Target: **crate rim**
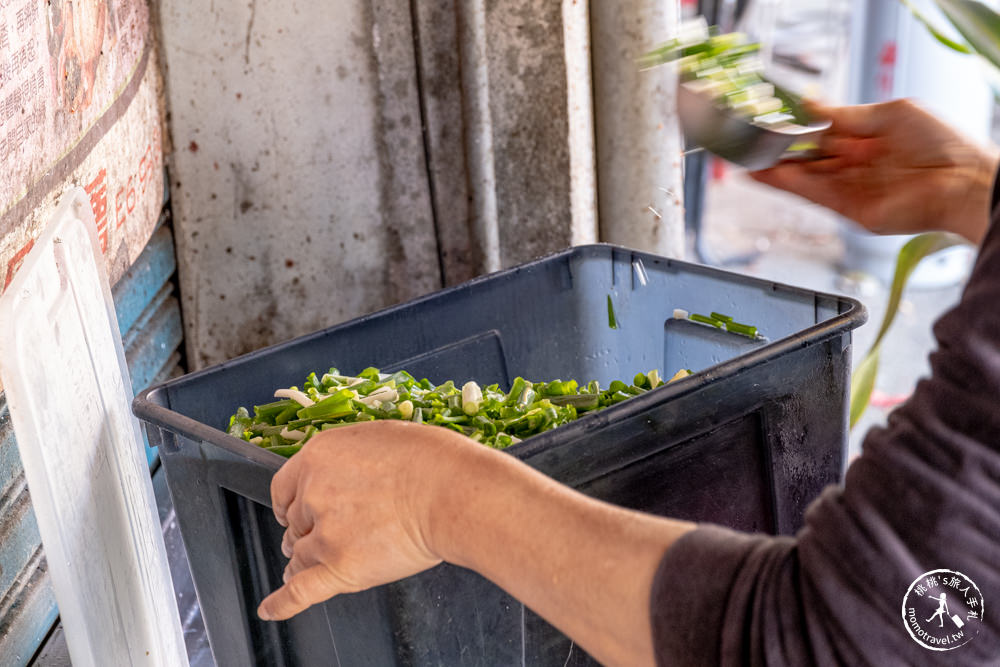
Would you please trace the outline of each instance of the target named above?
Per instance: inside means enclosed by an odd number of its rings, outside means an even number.
[[[662,256],[609,243],[598,243],[570,247],[519,265],[479,276],[463,283],[426,294],[329,327],[252,351],[234,358],[156,385],[143,390],[132,401],[133,412],[140,420],[168,430],[185,429],[193,436],[260,464],[277,469],[288,459],[234,437],[222,430],[187,417],[166,407],[158,398],[165,392],[242,363],[248,357],[266,351],[275,352],[345,326],[356,326],[366,321],[410,307],[541,264],[578,253],[620,252],[662,263],[669,267],[676,265],[697,272],[729,277],[765,290],[789,292],[816,297],[825,297],[850,305],[847,309],[830,318],[785,337],[771,341],[751,351],[702,370],[692,376],[667,384],[623,402],[583,416],[571,423],[526,439],[503,450],[524,459],[545,445],[546,435],[559,429],[565,435],[565,429],[586,430],[645,411],[652,405],[697,391],[704,383],[741,373],[811,344],[816,344],[862,326],[868,319],[867,309],[860,301],[850,296],[818,291],[692,262]],[[160,438],[152,438],[149,446],[159,446]]]

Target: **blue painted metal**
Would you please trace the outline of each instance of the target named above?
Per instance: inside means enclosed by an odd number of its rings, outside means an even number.
[[[16,446],[14,435],[5,400],[0,393],[0,498],[7,497],[9,489],[21,475],[22,471],[20,458]],[[0,595],[2,595],[2,589],[0,589]]]
[[[35,516],[31,507],[6,403],[0,394],[0,667],[23,664],[29,659],[54,621],[57,612],[53,594],[46,575]]]
[[[13,667],[27,664],[55,623],[58,611],[50,583],[34,515],[5,401],[0,392],[0,667]],[[179,304],[174,296],[171,278],[177,269],[170,227],[161,224],[133,266],[112,289],[121,334],[134,390],[138,391],[180,373],[180,346],[183,334]],[[152,464],[156,457],[155,450],[146,447],[147,460]]]
[[[19,667],[28,663],[56,621],[58,612],[54,595],[50,583],[42,550],[39,545],[32,559],[23,570],[19,583],[0,603],[0,667]]]
[[[176,263],[170,227],[161,225],[151,238],[149,242],[137,260],[114,287],[112,291],[121,335],[125,337],[155,297],[168,282],[176,269]]]
[[[183,332],[179,305],[176,299],[170,295],[171,285],[167,284],[161,291],[127,334],[124,341],[126,360],[132,380],[133,388],[136,393],[151,385],[159,378],[170,375],[177,366],[180,358],[178,350],[183,337]],[[158,455],[155,449],[144,443],[147,460],[151,466]]]
[[[39,547],[39,536],[37,523],[31,507],[30,497],[22,476],[19,483],[12,488],[9,496],[0,499],[0,532],[4,537],[4,566],[0,571],[0,599],[4,599],[11,590],[16,587],[22,571]]]

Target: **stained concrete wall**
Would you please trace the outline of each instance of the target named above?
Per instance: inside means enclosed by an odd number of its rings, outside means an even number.
[[[336,0],[318,5],[267,0],[201,5],[165,0],[159,6],[172,138],[176,149],[169,162],[190,362],[198,368],[212,363],[572,245],[599,240],[590,4],[573,0],[425,0],[401,3],[384,0]],[[652,234],[649,243],[634,244],[647,249],[660,248]],[[631,53],[625,67],[635,69]]]
[[[175,151],[169,161],[189,358],[197,368],[436,289],[441,282],[425,168],[409,6],[389,1],[309,3],[267,1],[196,3],[168,0],[159,4],[171,130]]]

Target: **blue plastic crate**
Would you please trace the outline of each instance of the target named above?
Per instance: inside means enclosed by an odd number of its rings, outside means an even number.
[[[855,300],[792,287],[608,245],[578,247],[263,350],[169,382],[139,395],[133,409],[147,425],[150,443],[159,445],[214,655],[220,665],[568,664],[590,664],[590,658],[560,633],[495,586],[471,572],[445,564],[399,583],[336,598],[283,623],[261,623],[254,612],[259,601],[280,583],[285,560],[280,551],[281,530],[269,510],[269,483],[284,459],[224,433],[234,408],[267,402],[276,388],[300,384],[308,373],[335,367],[350,374],[372,365],[384,370],[404,369],[435,382],[473,380],[507,386],[518,374],[529,379],[625,380],[656,367],[665,378],[684,367],[696,374],[521,442],[506,451],[556,479],[593,496],[628,507],[684,519],[714,522],[749,531],[791,533],[801,525],[804,508],[827,484],[839,481],[845,463],[851,331],[866,320],[864,308]],[[672,317],[675,307],[698,313],[722,312],[759,327],[767,341],[754,340]],[[618,328],[609,327],[608,297]]]

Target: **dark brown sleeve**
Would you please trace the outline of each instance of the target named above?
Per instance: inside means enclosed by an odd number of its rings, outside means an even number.
[[[1000,665],[1000,234],[996,214],[960,303],[939,320],[933,328],[939,347],[931,356],[931,377],[920,382],[910,400],[891,414],[886,428],[874,429],[865,437],[863,453],[849,468],[843,487],[830,487],[808,508],[804,527],[794,539],[744,535],[723,528],[703,526],[682,538],[665,553],[650,596],[656,659],[662,665]],[[910,584],[921,574],[941,567],[967,574],[980,588],[985,606],[982,620],[966,627],[979,633],[965,645],[949,651],[931,651],[913,641],[902,619],[903,598]]]

